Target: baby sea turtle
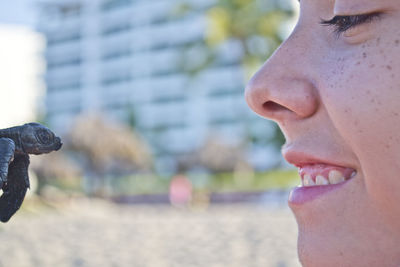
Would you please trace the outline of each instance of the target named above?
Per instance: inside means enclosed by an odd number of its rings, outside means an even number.
[[[0,130],[0,188],[4,191],[0,198],[0,221],[7,222],[11,217],[20,207],[24,199],[26,192],[30,185],[28,176],[29,154],[33,154],[37,155],[58,150],[62,147],[61,139],[55,136],[53,132],[39,123],[28,123],[23,125]]]

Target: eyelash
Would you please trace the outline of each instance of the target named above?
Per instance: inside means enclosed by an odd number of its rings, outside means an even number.
[[[375,19],[379,19],[382,14],[375,12],[377,13],[363,14],[359,15],[341,16],[336,16],[330,20],[321,20],[320,24],[326,26],[334,26],[335,28],[334,32],[339,36],[343,33],[352,28],[359,25],[372,22]]]

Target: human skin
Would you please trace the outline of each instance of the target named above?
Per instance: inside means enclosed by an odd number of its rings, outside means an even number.
[[[285,135],[286,142],[281,152],[287,161],[294,165],[321,163],[355,169],[356,173],[354,177],[332,190],[302,203],[289,201],[289,205],[295,215],[299,227],[298,250],[300,262],[305,266],[400,266],[400,34],[400,6],[398,0],[301,0],[299,21],[289,37],[252,78],[245,91],[246,100],[251,108],[261,116],[276,121]],[[335,26],[321,25],[321,19],[329,20],[336,16],[353,16],[378,12],[380,16],[357,25],[342,33],[335,32]]]

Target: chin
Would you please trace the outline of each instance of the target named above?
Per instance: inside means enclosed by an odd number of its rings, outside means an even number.
[[[332,228],[306,229],[300,225],[299,229],[298,246],[298,252],[299,260],[304,267],[353,267],[377,266],[394,267],[399,267],[400,263],[399,254],[392,250],[383,248],[378,244],[383,244],[379,238],[363,240],[356,233],[348,232],[345,234],[338,229]],[[363,249],[366,241],[372,246],[370,250]]]
[[[300,232],[298,242],[298,255],[302,266],[309,267],[344,267],[348,266],[354,267],[363,266],[380,266],[378,265],[370,265],[371,261],[365,262],[361,256],[355,251],[347,247],[346,239],[339,240],[336,238],[331,239],[327,236],[321,237],[320,233],[310,233]],[[337,243],[343,243],[340,245]]]
[[[298,253],[299,259],[303,267],[318,267],[322,266],[326,267],[335,266],[351,266],[343,263],[343,255],[340,255],[340,253],[334,253],[334,251],[330,245],[329,240],[325,240],[322,243],[321,240],[312,239],[308,233],[299,232],[298,245]],[[326,244],[320,244],[324,243]]]

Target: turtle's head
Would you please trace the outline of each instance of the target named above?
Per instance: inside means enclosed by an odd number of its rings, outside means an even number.
[[[32,154],[36,154],[36,155],[40,154],[47,153],[58,150],[62,147],[61,139],[55,135],[52,131],[40,124],[36,123],[28,123],[21,126],[20,136],[21,148],[24,153]]]

